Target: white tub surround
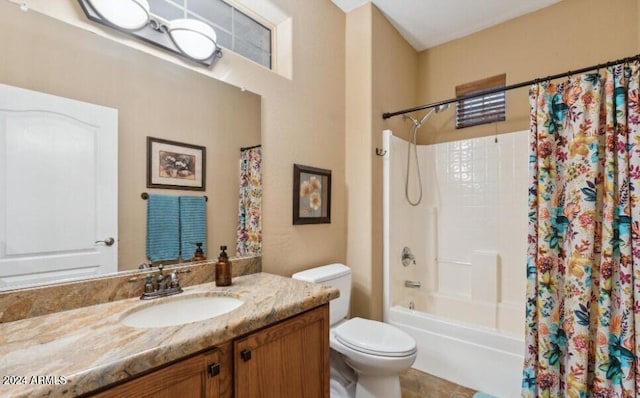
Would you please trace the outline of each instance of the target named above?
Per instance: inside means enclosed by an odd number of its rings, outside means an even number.
[[[523,340],[527,218],[527,131],[418,147],[424,192],[422,203],[412,207],[405,198],[407,142],[385,130],[383,134],[384,156],[383,186],[384,258],[384,315],[386,321],[403,329],[418,341],[418,356],[414,367],[453,382],[500,397],[511,398],[519,395],[524,348]],[[408,246],[415,258],[415,264],[404,266],[401,261],[403,248]],[[418,188],[417,175],[412,169],[409,178],[409,193]]]

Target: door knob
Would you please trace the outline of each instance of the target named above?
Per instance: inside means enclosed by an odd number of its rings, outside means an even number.
[[[104,240],[95,241],[95,243],[103,243],[107,246],[112,246],[115,242],[114,238],[113,237],[109,237]]]

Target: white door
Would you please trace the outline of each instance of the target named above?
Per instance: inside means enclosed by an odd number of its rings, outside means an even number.
[[[69,99],[0,84],[0,289],[97,275],[117,271],[118,238],[117,233],[117,110]]]

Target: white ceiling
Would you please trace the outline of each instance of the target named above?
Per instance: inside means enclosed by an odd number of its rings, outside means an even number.
[[[368,2],[375,4],[402,35],[417,51],[420,51],[470,34],[519,16],[529,13],[556,3],[561,0],[331,0],[346,12],[350,11]]]

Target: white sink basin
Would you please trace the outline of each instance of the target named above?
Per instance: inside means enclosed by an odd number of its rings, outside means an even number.
[[[146,306],[132,311],[121,319],[121,323],[131,327],[142,328],[152,328],[173,326],[205,320],[230,312],[245,303],[238,299],[232,297],[218,296],[198,296],[173,297],[168,299],[155,299],[160,301],[156,303],[150,303]]]

